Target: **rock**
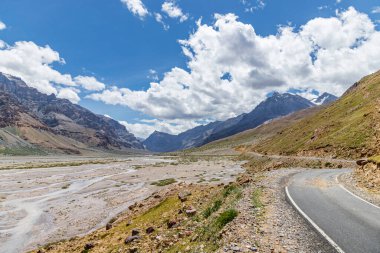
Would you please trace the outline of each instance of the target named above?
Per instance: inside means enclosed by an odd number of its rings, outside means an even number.
[[[173,220],[169,220],[167,223],[167,227],[169,228],[173,228],[177,223],[177,222]]]
[[[138,252],[138,248],[136,247],[131,248],[129,249],[129,253],[137,253]]]
[[[153,227],[149,227],[146,229],[146,233],[149,234],[153,233],[155,230]]]
[[[112,228],[112,224],[111,223],[107,223],[106,226],[106,230],[110,230]]]
[[[84,250],[89,250],[93,248],[94,248],[95,245],[92,243],[86,243],[84,247]]]
[[[368,161],[364,159],[359,159],[361,160],[357,160],[356,163],[357,165],[362,166],[366,165],[368,162]]]
[[[154,197],[156,199],[158,199],[162,197],[158,194],[155,194]]]
[[[180,192],[178,195],[179,200],[182,202],[188,201],[187,200],[189,195],[190,197],[191,193],[192,192],[185,191],[184,192]]]
[[[194,208],[190,208],[192,209],[189,209],[185,211],[188,216],[192,216],[196,214],[197,210]]]
[[[128,244],[136,240],[140,239],[140,236],[136,235],[134,236],[130,236],[125,239],[125,244]]]
[[[140,231],[137,229],[132,229],[131,234],[132,232],[132,236],[135,236],[140,234]]]
[[[129,220],[126,224],[127,227],[131,225],[133,223],[130,221]]]
[[[239,248],[240,247],[235,246],[231,247],[231,250],[234,252],[241,252],[241,249]]]

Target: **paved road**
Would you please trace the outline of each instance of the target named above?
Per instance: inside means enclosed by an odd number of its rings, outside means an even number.
[[[332,242],[336,244],[338,251],[348,253],[380,253],[380,208],[372,205],[354,196],[340,186],[336,179],[337,175],[350,171],[348,170],[337,170],[326,169],[322,170],[310,170],[294,175],[289,183],[287,190],[288,194],[294,202],[329,238]]]

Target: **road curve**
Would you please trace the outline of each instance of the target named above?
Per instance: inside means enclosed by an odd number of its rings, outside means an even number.
[[[320,170],[310,170],[299,173],[292,177],[286,190],[288,199],[295,208],[308,219],[310,223],[336,247],[337,252],[346,253],[380,253],[380,208],[369,203],[353,195],[340,185],[337,180],[338,175],[351,171],[346,169],[334,170],[326,169]]]

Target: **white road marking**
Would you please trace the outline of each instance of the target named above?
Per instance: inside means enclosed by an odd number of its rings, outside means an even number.
[[[350,191],[339,182],[338,177],[340,175],[336,175],[335,180],[340,187],[347,192],[353,196],[366,203],[376,208],[380,209],[380,207],[364,199]]]
[[[288,198],[291,203],[302,216],[320,233],[329,243],[338,253],[346,253],[326,234],[306,213],[305,214],[302,210],[295,202],[292,197],[291,198],[288,188],[289,187],[285,187],[285,191]]]

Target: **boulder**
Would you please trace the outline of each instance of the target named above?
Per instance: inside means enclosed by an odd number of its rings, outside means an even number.
[[[128,244],[136,240],[140,239],[140,236],[136,235],[134,236],[130,236],[125,239],[125,244]]]
[[[141,234],[139,233],[141,232],[137,229],[132,229],[131,233],[133,237],[134,236]]]
[[[192,192],[186,191],[182,192],[181,191],[178,195],[178,197],[181,202],[183,202],[187,201],[189,195],[190,197],[191,193]]]
[[[189,209],[185,211],[188,216],[192,216],[196,214],[197,210],[194,208],[190,208],[192,209]]]
[[[153,227],[149,227],[146,229],[146,233],[149,234],[153,233],[155,230]]]
[[[358,160],[356,162],[357,165],[362,166],[366,165],[368,162],[368,160],[362,159]]]
[[[168,228],[172,228],[178,223],[174,220],[170,220],[167,222],[167,226]]]
[[[94,248],[95,245],[92,243],[86,243],[84,247],[84,250],[89,250],[93,248]]]

